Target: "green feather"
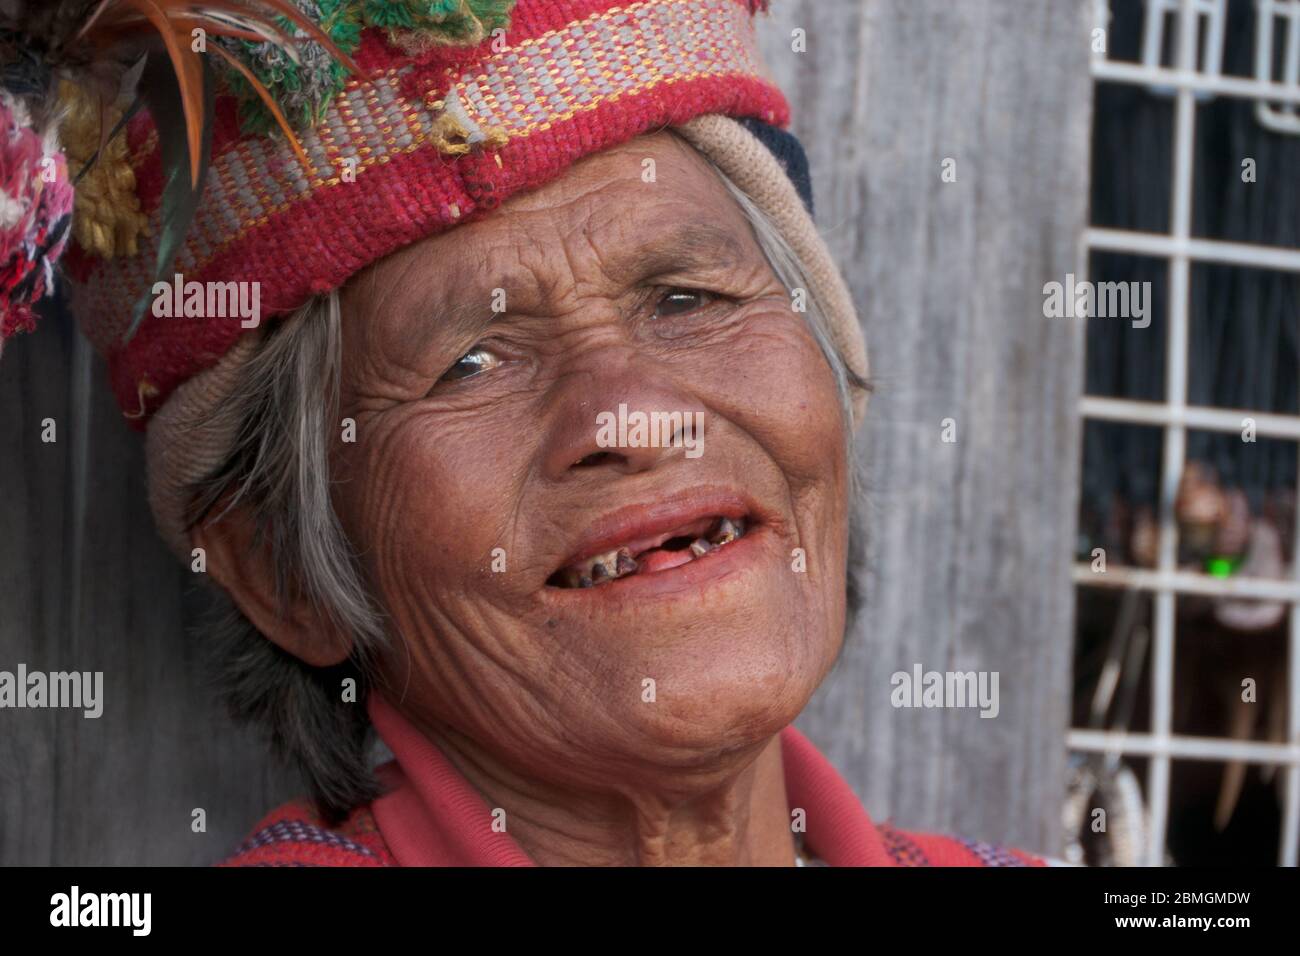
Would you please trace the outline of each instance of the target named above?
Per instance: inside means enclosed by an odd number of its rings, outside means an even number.
[[[170,279],[173,273],[173,266],[203,193],[211,147],[214,84],[210,58],[204,56],[202,66],[202,86],[205,105],[203,127],[200,145],[200,174],[196,186],[192,184],[190,174],[190,153],[176,74],[165,57],[148,55],[139,88],[156,124],[165,179],[160,204],[161,228],[154,270],[155,282]],[[134,306],[131,323],[123,339],[128,342],[144,319],[151,300],[153,282]]]
[[[368,25],[387,29],[391,32],[409,31],[433,42],[451,45],[478,43],[495,29],[508,27],[515,0],[400,0],[396,2],[366,1],[362,19]]]
[[[309,128],[319,121],[333,99],[346,85],[348,70],[319,44],[309,39],[286,18],[277,18],[276,23],[285,32],[298,38],[297,47],[299,62],[295,63],[283,49],[272,43],[225,39],[220,41],[243,62],[271,94],[292,126],[299,129]],[[352,0],[296,0],[296,5],[346,53],[352,53],[360,43],[361,27],[356,3]],[[247,81],[233,69],[227,68],[223,75],[227,88],[240,102],[241,125],[244,132],[255,135],[276,132],[278,124]]]
[[[369,0],[364,4],[362,18],[366,25],[389,29],[410,29],[414,23],[409,3],[403,2],[387,2],[387,0]]]
[[[296,5],[345,52],[351,54],[360,44],[363,27],[384,29],[391,35],[410,34],[436,44],[456,45],[480,43],[495,30],[507,28],[516,0],[295,0]],[[277,24],[288,34],[298,36],[299,63],[295,63],[284,50],[271,43],[225,38],[219,40],[246,65],[271,94],[291,125],[301,130],[320,122],[331,101],[343,90],[348,78],[347,70],[320,45],[306,38],[285,18],[277,18]],[[279,126],[245,78],[227,66],[220,74],[226,88],[238,99],[241,128],[247,135],[275,134]]]

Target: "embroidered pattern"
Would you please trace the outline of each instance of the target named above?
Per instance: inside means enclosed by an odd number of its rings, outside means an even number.
[[[898,866],[924,867],[930,865],[928,858],[921,848],[905,834],[886,824],[879,824],[877,828],[887,853]]]
[[[319,124],[300,137],[314,172],[309,178],[282,140],[263,136],[237,139],[223,151],[216,146],[204,199],[176,262],[176,271],[195,276],[250,232],[258,229],[302,202],[346,185],[343,172],[356,178],[399,157],[426,148],[454,158],[479,145],[489,149],[542,132],[581,113],[686,80],[743,77],[768,81],[747,7],[733,0],[647,0],[603,11],[510,47],[474,63],[450,84],[434,70],[429,76],[418,66],[399,66],[367,81],[352,80],[330,104]],[[157,196],[142,193],[152,226],[137,255],[94,265],[95,279],[78,303],[78,311],[98,317],[85,330],[98,349],[111,351],[130,323],[132,305],[153,279],[159,234]],[[141,162],[156,152],[157,134],[149,134],[134,152]],[[461,215],[449,199],[442,203],[441,218],[449,224]],[[423,92],[411,96],[412,83]]]
[[[991,867],[1022,867],[1028,865],[1025,861],[1007,849],[978,841],[962,839],[959,842],[968,849],[985,865]]]
[[[472,75],[462,76],[452,87],[471,117],[481,127],[501,127],[509,137],[523,135],[613,99],[665,83],[711,75],[762,74],[762,66],[754,50],[753,33],[748,12],[730,0],[679,2],[649,0],[583,20],[519,45],[485,61]]]
[[[313,843],[326,845],[332,848],[377,859],[377,855],[370,849],[334,831],[299,820],[280,820],[257,831],[235,851],[234,856],[279,843]]]

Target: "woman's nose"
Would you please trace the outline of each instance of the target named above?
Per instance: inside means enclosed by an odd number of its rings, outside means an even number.
[[[624,374],[598,375],[587,379],[582,388],[569,390],[554,403],[545,450],[545,469],[548,477],[559,479],[566,475],[600,469],[629,474],[647,471],[670,459],[699,457],[703,454],[705,414],[701,403],[685,389],[675,388],[662,377],[635,372],[625,367]]]

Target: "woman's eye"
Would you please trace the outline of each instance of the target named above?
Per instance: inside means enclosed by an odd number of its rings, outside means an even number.
[[[501,359],[493,353],[483,348],[475,348],[460,358],[442,377],[441,381],[456,381],[468,378],[487,370],[494,368],[501,364]]]
[[[697,290],[685,289],[672,289],[659,299],[655,312],[655,317],[663,317],[686,314],[710,303],[713,298],[711,294]]]

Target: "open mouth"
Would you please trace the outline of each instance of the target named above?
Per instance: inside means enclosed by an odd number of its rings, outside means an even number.
[[[747,526],[752,529],[752,522],[745,517],[715,516],[698,519],[651,538],[626,543],[610,550],[569,564],[557,570],[547,581],[548,586],[563,588],[588,588],[602,585],[624,577],[651,574],[709,558],[745,535]]]

